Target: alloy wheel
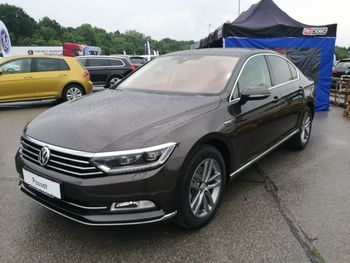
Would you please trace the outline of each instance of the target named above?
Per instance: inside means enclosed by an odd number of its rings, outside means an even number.
[[[67,90],[67,94],[66,96],[68,101],[74,100],[83,96],[83,94],[81,90],[79,88],[75,87],[72,87]]]
[[[304,144],[306,144],[309,139],[311,128],[311,117],[309,113],[309,112],[306,111],[303,118],[301,128],[301,132],[300,134],[301,138],[301,142]]]
[[[221,180],[221,171],[219,163],[213,158],[208,158],[201,162],[196,168],[191,180],[189,192],[189,197],[190,207],[194,216],[201,218],[213,213],[212,212],[219,200],[221,188],[222,181]]]
[[[118,83],[119,81],[120,83],[120,79],[115,77],[111,79],[109,83],[110,84],[110,88],[111,87]]]

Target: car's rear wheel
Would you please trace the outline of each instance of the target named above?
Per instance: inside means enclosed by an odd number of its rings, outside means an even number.
[[[69,84],[64,90],[62,94],[62,100],[65,101],[69,101],[74,100],[81,97],[85,95],[85,91],[80,85],[76,84]]]
[[[211,146],[205,146],[198,150],[194,155],[187,163],[184,170],[184,174],[179,185],[177,200],[178,209],[177,222],[178,225],[185,228],[194,229],[199,228],[207,224],[214,216],[219,206],[226,182],[225,166],[223,158],[218,150]]]
[[[111,87],[112,87],[121,81],[121,78],[117,76],[113,76],[109,79],[108,84],[109,89]]]
[[[312,113],[309,107],[307,107],[303,114],[301,122],[300,121],[299,131],[290,141],[289,143],[291,147],[297,150],[301,150],[305,148],[308,143],[310,139],[312,126]]]

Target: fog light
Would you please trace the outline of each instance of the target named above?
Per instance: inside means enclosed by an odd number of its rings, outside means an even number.
[[[143,200],[139,201],[135,201],[121,202],[116,202],[112,203],[111,207],[111,211],[119,211],[128,210],[147,209],[156,208],[155,204],[152,202],[148,200]]]

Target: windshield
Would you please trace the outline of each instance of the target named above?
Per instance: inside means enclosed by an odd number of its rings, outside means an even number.
[[[172,56],[160,57],[144,66],[120,84],[117,88],[124,89],[132,89],[163,92],[176,92],[194,94],[217,94],[223,91],[227,82],[231,75],[234,68],[240,58],[227,56],[191,55],[181,55],[179,56]]]
[[[343,61],[339,62],[336,66],[338,68],[350,68],[350,61]]]

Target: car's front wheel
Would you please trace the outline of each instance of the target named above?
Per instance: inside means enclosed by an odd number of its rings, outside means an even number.
[[[199,228],[207,224],[214,216],[219,206],[226,182],[226,174],[224,161],[222,156],[218,150],[211,146],[205,146],[200,148],[187,163],[185,167],[182,179],[179,185],[177,200],[178,209],[177,224],[182,227],[193,229]]]
[[[65,101],[69,101],[74,100],[83,96],[85,93],[84,89],[80,86],[76,84],[69,84],[64,90],[62,94],[62,100]]]

